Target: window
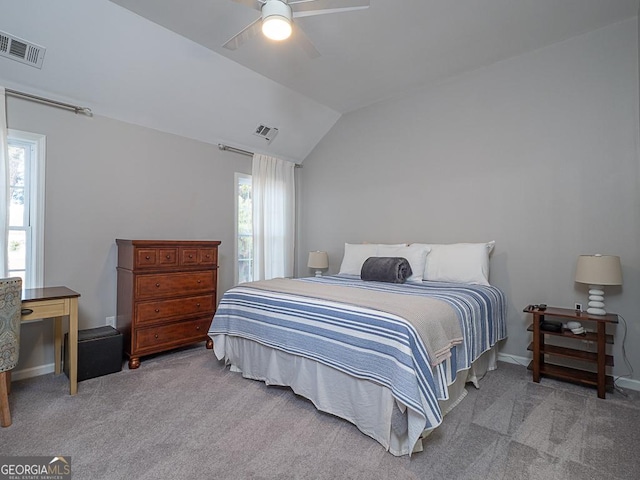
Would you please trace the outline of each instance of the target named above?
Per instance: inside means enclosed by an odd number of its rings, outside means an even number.
[[[44,176],[45,136],[8,129],[8,152],[10,183],[9,202],[8,261],[8,275],[22,277],[24,288],[35,288],[43,285],[44,209]]]
[[[236,244],[236,253],[235,278],[236,284],[252,281],[253,277],[253,235],[252,212],[252,186],[251,175],[235,173],[235,212],[236,224],[235,228]]]

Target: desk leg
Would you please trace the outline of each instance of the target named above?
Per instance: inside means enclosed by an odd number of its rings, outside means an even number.
[[[77,392],[77,368],[78,346],[78,299],[75,297],[69,299],[69,358],[70,366],[69,370],[70,388],[70,395],[75,395]]]
[[[62,364],[63,360],[62,355],[62,317],[54,317],[54,364],[55,374],[58,375],[62,373]]]

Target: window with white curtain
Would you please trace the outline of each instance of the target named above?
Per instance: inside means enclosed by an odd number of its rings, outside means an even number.
[[[260,154],[253,154],[252,175],[235,173],[235,236],[236,240],[235,251],[235,284],[272,278],[293,276],[295,217],[295,194],[294,163]]]
[[[235,173],[235,235],[236,241],[235,256],[236,260],[235,265],[235,284],[241,283],[253,281],[253,258],[252,191],[252,179],[251,175],[239,173]]]
[[[45,136],[8,129],[9,196],[9,225],[7,250],[8,266],[8,275],[21,277],[25,288],[42,287],[44,278],[44,202]]]
[[[279,277],[293,277],[294,253],[295,218],[295,186],[294,163],[266,155],[253,154],[252,171],[253,236],[253,280],[266,280]]]

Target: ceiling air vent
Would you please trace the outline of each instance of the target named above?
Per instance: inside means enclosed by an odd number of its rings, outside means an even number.
[[[10,34],[0,31],[0,56],[12,59],[37,68],[41,68],[46,50],[45,48],[18,38]]]
[[[274,127],[269,127],[261,124],[254,130],[254,135],[258,136],[264,139],[269,143],[271,143],[278,133],[278,129]]]

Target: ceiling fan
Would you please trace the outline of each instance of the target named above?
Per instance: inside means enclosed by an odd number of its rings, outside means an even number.
[[[301,29],[294,24],[293,19],[303,17],[365,9],[369,7],[370,0],[295,0],[291,1],[283,0],[231,0],[237,3],[245,5],[261,12],[261,16],[251,23],[225,43],[223,47],[231,50],[235,50],[249,39],[254,37],[261,31],[266,37],[276,41],[286,40],[293,34],[294,40],[312,59],[321,55]]]

